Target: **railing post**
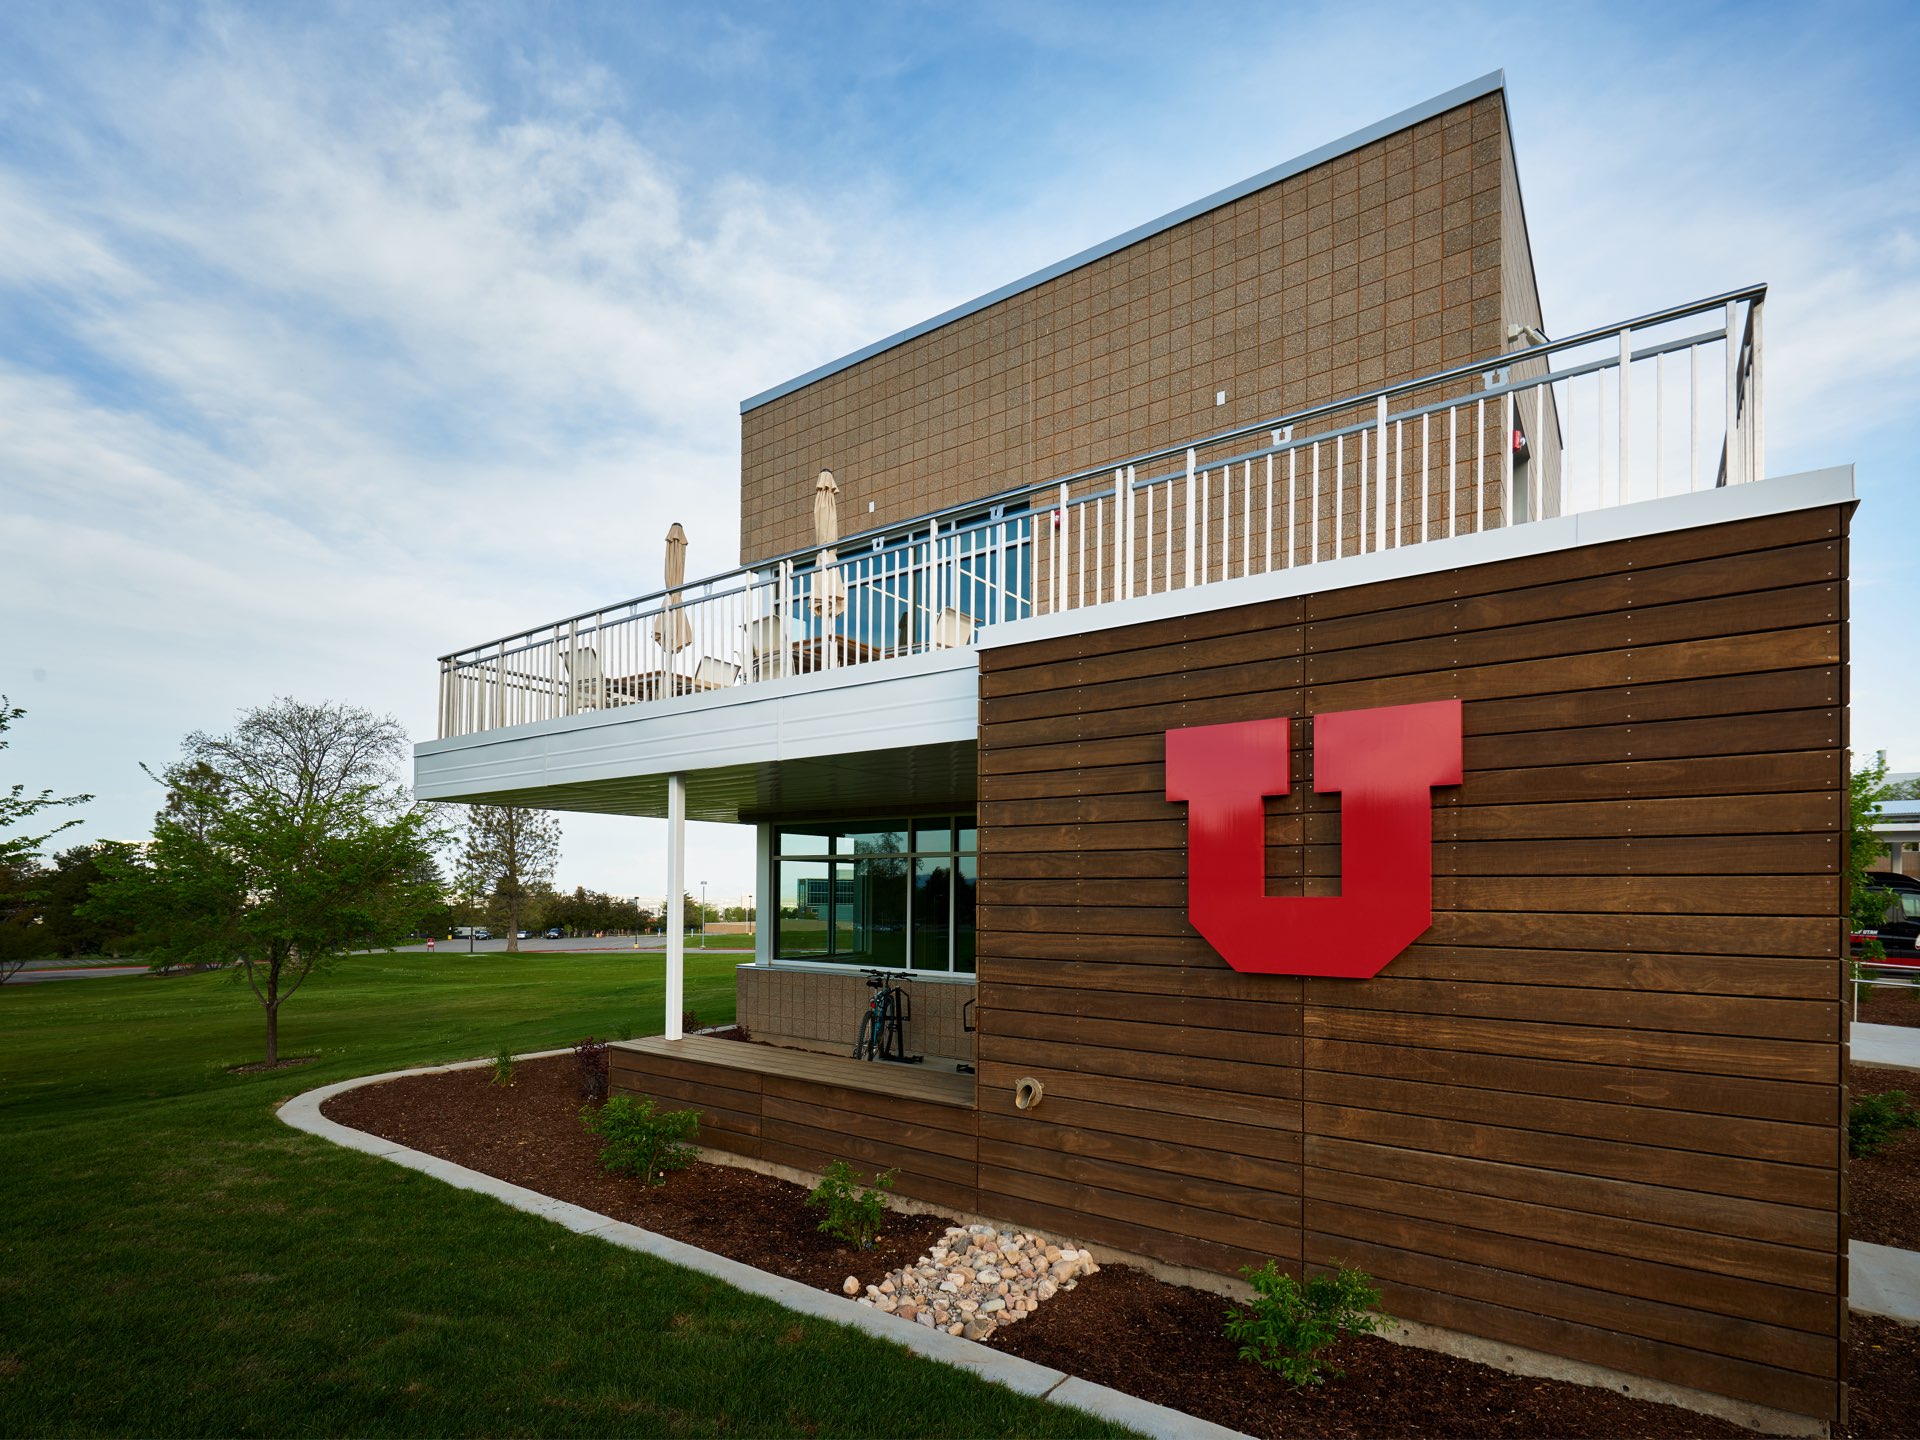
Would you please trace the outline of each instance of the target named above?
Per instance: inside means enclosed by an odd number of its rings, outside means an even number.
[[[1503,466],[1502,477],[1503,507],[1502,522],[1503,528],[1512,526],[1515,522],[1514,418],[1516,414],[1515,394],[1509,389],[1502,397],[1502,436]]]
[[[1063,483],[1058,490],[1057,522],[1054,531],[1056,565],[1054,573],[1054,607],[1057,612],[1069,608],[1070,593],[1068,570],[1071,557],[1069,487]]]
[[[1186,453],[1185,480],[1185,542],[1184,587],[1190,589],[1195,585],[1196,481],[1195,473],[1196,455],[1195,449],[1189,448]]]
[[[1385,394],[1377,398],[1374,448],[1376,499],[1375,547],[1379,551],[1387,548],[1386,539],[1387,507],[1386,499],[1388,478],[1387,449],[1388,430],[1387,425],[1388,402]]]
[[[1344,479],[1345,473],[1344,450],[1344,433],[1335,436],[1333,537],[1335,560],[1344,556]]]
[[[1755,481],[1765,478],[1764,457],[1763,356],[1762,331],[1763,299],[1757,296],[1749,302],[1750,354],[1750,380],[1747,392],[1747,404],[1750,414],[1750,442],[1748,460],[1748,478]]]
[[[1738,427],[1738,367],[1741,342],[1737,327],[1737,302],[1729,302],[1726,307],[1725,326],[1725,436],[1723,450],[1723,484],[1730,485],[1736,483],[1736,439]]]
[[[1618,481],[1616,504],[1626,504],[1629,491],[1629,468],[1631,417],[1631,333],[1623,329],[1619,337],[1619,451],[1617,459]]]

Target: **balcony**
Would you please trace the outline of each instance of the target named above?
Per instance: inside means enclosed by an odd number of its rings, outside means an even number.
[[[840,540],[826,566],[814,548],[538,626],[440,657],[437,735],[445,740],[632,706],[707,709],[698,699],[813,674],[829,686],[858,672],[935,675],[999,626],[1348,559],[1424,548],[1422,560],[1445,564],[1450,543],[1478,533],[1756,480],[1764,475],[1762,320],[1765,286],[1754,286],[1154,451]]]

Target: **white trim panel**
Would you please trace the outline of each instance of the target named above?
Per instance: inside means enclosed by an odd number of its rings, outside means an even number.
[[[1507,560],[1854,501],[1854,468],[1847,465],[1757,482],[1644,501],[1306,565],[1019,620],[987,628],[976,640],[977,648],[995,648],[1417,576],[1464,569]]]
[[[978,725],[977,657],[971,647],[761,683],[420,744],[415,749],[415,794],[423,800],[752,765],[886,749],[977,741]]]

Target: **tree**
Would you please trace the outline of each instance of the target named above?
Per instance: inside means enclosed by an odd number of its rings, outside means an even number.
[[[1846,872],[1848,913],[1854,930],[1875,930],[1885,921],[1888,893],[1869,882],[1866,876],[1887,846],[1872,828],[1881,802],[1887,798],[1885,755],[1881,751],[1872,762],[1853,772],[1850,783],[1850,826],[1846,856]]]
[[[427,809],[413,803],[400,774],[408,753],[407,737],[397,722],[350,706],[281,700],[244,714],[228,735],[189,734],[183,742],[183,758],[161,773],[169,792],[147,847],[110,849],[99,858],[106,875],[82,915],[140,931],[150,957],[160,964],[232,964],[266,1012],[266,1063],[277,1064],[279,1011],[312,974],[352,951],[403,939],[440,900],[429,861],[442,837]]]
[[[508,952],[518,952],[518,934],[531,896],[549,886],[557,863],[561,836],[558,818],[547,811],[515,806],[471,805],[460,871],[476,894],[493,896],[503,907]]]
[[[40,919],[37,908],[44,895],[38,885],[41,873],[38,861],[42,846],[53,836],[79,823],[77,816],[38,835],[13,832],[44,810],[84,804],[94,797],[84,794],[56,798],[48,788],[30,796],[22,783],[14,783],[0,798],[0,984],[11,978],[41,946],[36,929]],[[26,712],[0,694],[0,735]],[[10,742],[0,738],[0,749],[8,748]]]
[[[98,920],[80,915],[79,910],[88,900],[91,887],[105,877],[100,862],[101,844],[86,844],[59,851],[46,873],[42,889],[42,922],[46,930],[47,947],[54,953],[65,956],[79,956],[98,953],[112,946],[118,937]]]

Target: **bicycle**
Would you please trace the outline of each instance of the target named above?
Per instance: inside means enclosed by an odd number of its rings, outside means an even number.
[[[899,984],[888,981],[911,978],[878,968],[862,972],[868,977],[865,983],[873,993],[862,1016],[853,1051],[855,1060],[882,1060],[898,1063],[921,1063],[925,1056],[910,1056],[905,1053],[904,1025],[911,1019],[909,996]]]

